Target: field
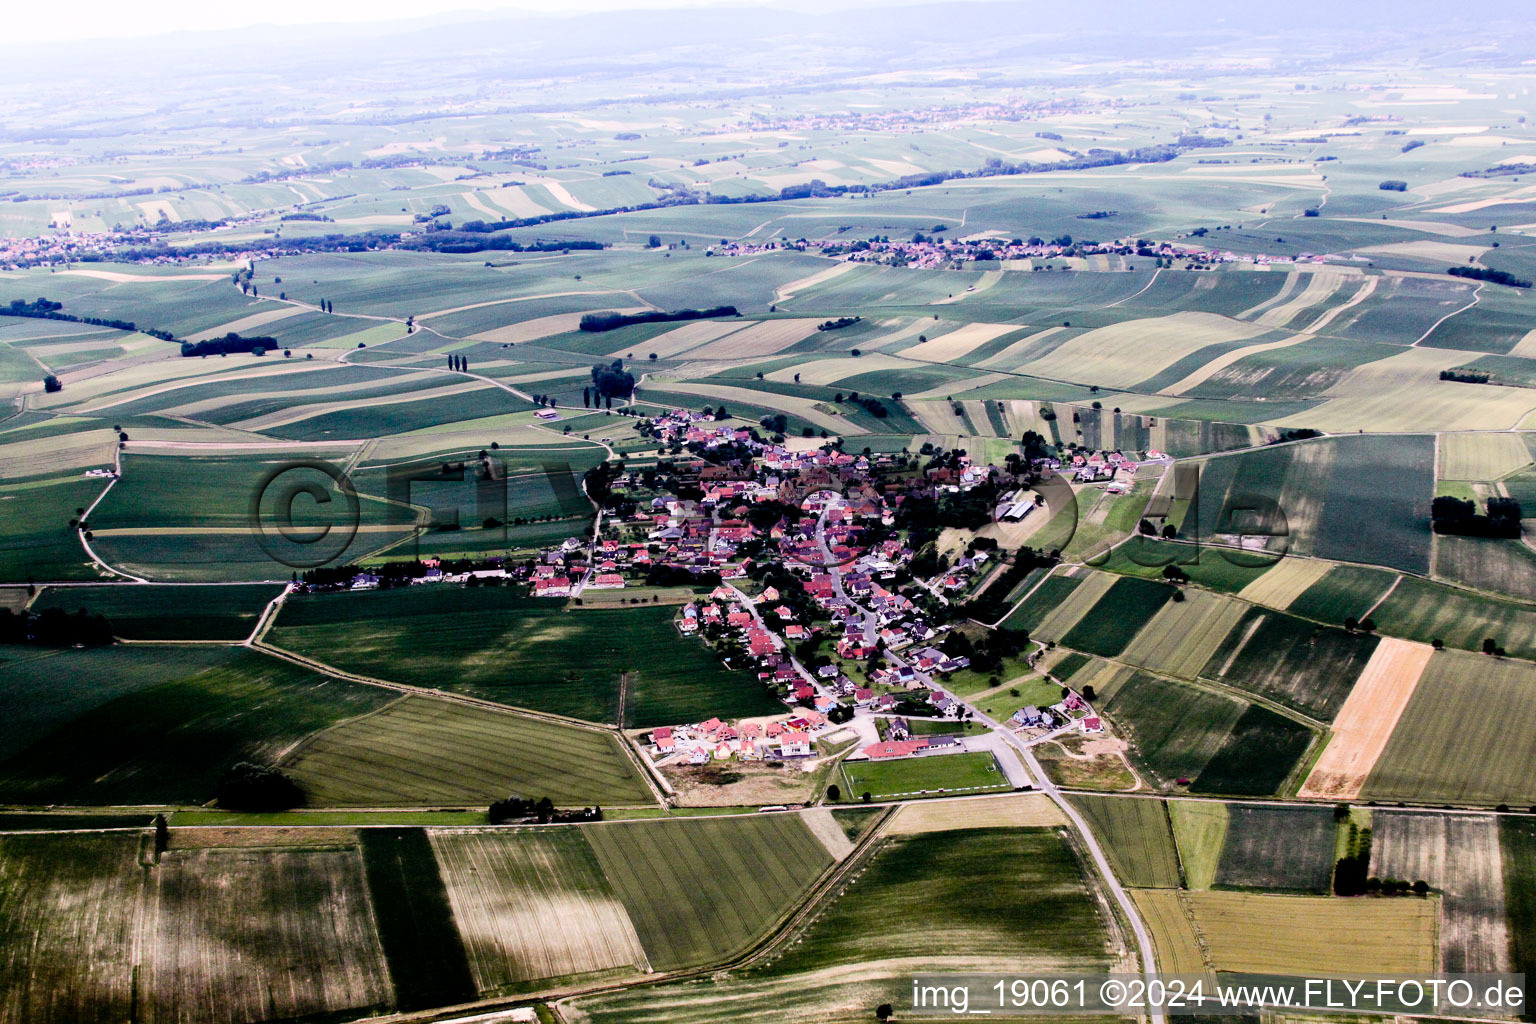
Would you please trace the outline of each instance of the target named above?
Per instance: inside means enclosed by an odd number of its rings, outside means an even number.
[[[1438,639],[1448,646],[1471,651],[1479,650],[1485,638],[1492,638],[1516,657],[1536,658],[1536,607],[1511,601],[1481,596],[1411,577],[1403,577],[1373,615],[1381,632],[1424,643]]]
[[[0,836],[0,934],[0,1020],[13,1024],[50,1020],[105,1024],[130,1019],[134,1001],[133,964],[124,954],[133,944],[137,926],[137,909],[143,871],[138,862],[139,837],[133,834],[92,836]]]
[[[1282,613],[1250,609],[1207,663],[1202,675],[1278,702],[1321,720],[1330,720],[1344,703],[1355,681],[1370,660],[1379,640],[1375,637],[1317,625]]]
[[[1510,938],[1510,970],[1530,973],[1536,964],[1536,829],[1530,819],[1507,817],[1500,820],[1499,833],[1506,903],[1506,913]]]
[[[1442,969],[1448,972],[1498,972],[1516,970],[1510,963],[1510,923],[1506,915],[1505,871],[1500,840],[1500,822],[1495,818],[1442,814],[1412,814],[1380,810],[1372,812],[1371,876],[1416,881],[1422,879],[1441,895],[1439,942]]]
[[[978,801],[970,799],[946,800],[930,800],[903,804],[886,830],[890,834],[946,831],[986,827],[1045,827],[1066,825],[1066,820],[1053,801],[1043,794],[1017,794]]]
[[[1430,660],[1432,648],[1399,640],[1382,640],[1333,722],[1326,748],[1297,794],[1304,797],[1353,799],[1358,795],[1386,747]]]
[[[1173,595],[1175,589],[1168,584],[1131,577],[1117,579],[1086,614],[1060,637],[1063,646],[1104,657],[1114,657],[1120,654],[1143,627],[1147,625]]]
[[[221,774],[240,761],[268,762],[304,737],[338,721],[371,711],[392,699],[388,691],[329,679],[256,652],[230,652],[207,667],[192,663],[163,682],[142,686],[98,704],[81,708],[0,763],[0,798],[18,803],[109,804],[198,804],[213,798]],[[140,648],[123,653],[143,657]]]
[[[1167,812],[1162,800],[1105,796],[1073,795],[1071,799],[1102,843],[1116,876],[1126,885],[1153,888],[1178,888],[1182,882],[1179,864]]]
[[[604,875],[627,911],[651,966],[660,971],[721,959],[766,931],[832,862],[831,856],[796,814],[754,817],[615,823],[583,829]]]
[[[1268,572],[1244,587],[1239,593],[1245,600],[1279,609],[1287,609],[1296,598],[1313,586],[1333,568],[1323,561],[1298,557],[1288,557],[1282,559]]]
[[[1294,597],[1283,607],[1293,614],[1330,624],[1342,624],[1346,617],[1362,618],[1385,596],[1398,577],[1392,572],[1358,566],[1334,565],[1323,576]]]
[[[651,803],[650,791],[616,737],[605,732],[411,694],[373,713],[333,727],[308,739],[286,756],[282,765],[303,788],[312,806],[420,806],[474,804],[485,805],[514,793],[532,798],[550,797],[558,807]]]
[[[92,614],[102,614],[112,623],[114,636],[135,640],[169,640],[240,641],[250,635],[266,605],[283,591],[281,586],[261,585],[196,588],[148,585],[144,586],[117,585],[98,587],[45,588],[34,604],[35,611],[56,607],[72,614],[81,608]]]
[[[1438,478],[1445,480],[1485,482],[1497,480],[1529,464],[1533,459],[1520,435],[1508,433],[1447,433],[1440,437],[1439,466]]]
[[[484,994],[510,991],[527,982],[618,970],[645,970],[645,954],[624,906],[617,900],[580,828],[570,828],[483,832],[440,831],[430,836],[478,990]]]
[[[1135,758],[1166,785],[1180,778],[1196,778],[1220,749],[1246,707],[1241,701],[1137,672],[1117,689],[1103,710],[1132,744]]]
[[[1437,539],[1434,562],[1436,576],[1460,585],[1528,601],[1536,600],[1536,552],[1518,540],[1464,537],[1460,536],[1443,536]]]
[[[897,1002],[914,972],[1102,970],[1109,966],[1108,941],[1076,856],[1053,829],[988,828],[889,837],[859,874],[817,914],[794,941],[761,966],[704,981],[579,1000],[576,1008],[595,1024],[691,1024],[756,1017],[793,1024],[859,1019],[880,1002]]]
[[[1263,707],[1254,705],[1247,708],[1234,724],[1219,750],[1207,763],[1190,788],[1195,792],[1229,795],[1267,795],[1276,793],[1312,744],[1313,734],[1306,726]]]
[[[1433,803],[1530,805],[1536,802],[1536,779],[1526,769],[1536,755],[1536,703],[1529,698],[1536,683],[1536,667],[1521,662],[1490,659],[1484,656],[1445,651],[1432,655],[1402,715],[1364,784],[1360,796],[1369,799],[1411,799]]]
[[[616,722],[624,687],[625,726],[638,727],[773,713],[783,707],[756,678],[726,669],[700,641],[680,636],[672,625],[675,608],[661,605],[591,609],[568,607],[560,601],[519,597],[502,588],[411,588],[402,590],[290,599],[267,639],[271,643],[346,670],[406,684],[449,690],[502,703],[602,722]]]
[[[1327,894],[1333,873],[1336,828],[1331,809],[1287,806],[1250,806],[1229,804],[1225,841],[1213,880],[1217,887],[1258,889],[1267,891]]]
[[[844,761],[842,771],[849,799],[868,791],[875,799],[938,793],[959,793],[1012,788],[990,752],[964,753],[921,756],[882,761]]]
[[[368,892],[399,1010],[409,1010],[467,1001],[475,996],[475,986],[463,940],[455,925],[452,908],[426,831],[418,828],[372,828],[359,831]]]
[[[1208,889],[1213,885],[1223,849],[1229,824],[1228,805],[1215,801],[1170,800],[1167,805],[1170,820],[1184,874],[1185,887],[1193,890]]]
[[[1195,678],[1248,609],[1243,603],[1203,591],[1189,589],[1184,592],[1182,601],[1165,603],[1121,654],[1121,660],[1163,674],[1183,678]]]
[[[149,993],[141,1019],[158,1022],[215,1022],[225,1024],[388,1009],[394,1001],[363,877],[363,862],[355,847],[323,849],[199,849],[166,852],[153,872],[153,902],[141,978]],[[281,964],[282,984],[273,984],[274,966]],[[211,991],[219,997],[210,1005]]]
[[[1157,969],[1164,973],[1203,974],[1209,969],[1184,901],[1177,890],[1161,890],[1146,889],[1132,891],[1131,895],[1152,936]]]
[[[1431,900],[1411,899],[1345,900],[1321,897],[1285,896],[1213,891],[1181,896],[1193,912],[1196,927],[1208,947],[1211,962],[1217,970],[1313,977],[1364,974],[1430,974],[1436,967],[1436,904]]]

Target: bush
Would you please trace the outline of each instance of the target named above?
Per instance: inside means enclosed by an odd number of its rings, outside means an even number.
[[[303,805],[305,801],[305,795],[298,785],[285,773],[276,767],[240,762],[230,769],[221,780],[218,787],[217,802],[219,806],[235,811],[265,812],[280,811]]]

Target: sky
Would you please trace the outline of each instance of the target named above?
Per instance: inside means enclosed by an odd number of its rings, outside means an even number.
[[[21,3],[6,13],[6,35],[12,43],[75,41],[90,39],[126,39],[188,31],[215,31],[259,25],[290,25],[373,22],[422,18],[437,14],[477,11],[526,12],[544,15],[573,14],[591,11],[696,6],[739,6],[745,2],[804,9],[810,0],[567,0],[429,0],[425,4],[418,0],[263,0],[259,4],[211,3],[206,0],[140,0],[131,4],[118,0],[73,0],[65,16],[47,4]]]

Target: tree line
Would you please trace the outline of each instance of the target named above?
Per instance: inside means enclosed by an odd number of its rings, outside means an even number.
[[[588,332],[607,332],[631,325],[685,321],[721,317],[732,317],[741,315],[734,305],[723,305],[707,309],[684,309],[672,311],[651,310],[632,314],[624,314],[611,311],[584,314],[579,323],[579,329]]]

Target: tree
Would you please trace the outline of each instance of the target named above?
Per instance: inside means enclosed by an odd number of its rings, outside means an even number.
[[[1347,616],[1344,620],[1343,625],[1346,631],[1353,632],[1359,628],[1359,622],[1354,616]]]
[[[155,851],[157,855],[167,850],[170,836],[167,819],[163,813],[158,813],[153,820]]]
[[[877,1006],[875,1013],[876,1019],[882,1022],[886,1021],[893,1015],[894,1011],[892,1005],[888,1003],[884,1003]]]
[[[240,811],[269,812],[286,810],[305,803],[305,795],[298,785],[285,773],[276,767],[241,761],[228,771],[220,781],[217,790],[217,803],[224,808]]]
[[[1497,654],[1499,649],[1495,638],[1490,638],[1483,639],[1481,647],[1482,653],[1492,656]]]
[[[839,786],[834,783],[827,788],[827,798],[831,801],[836,802],[840,800],[841,794]]]
[[[658,235],[653,234],[648,237],[648,248],[656,249],[662,245],[662,241]]]

